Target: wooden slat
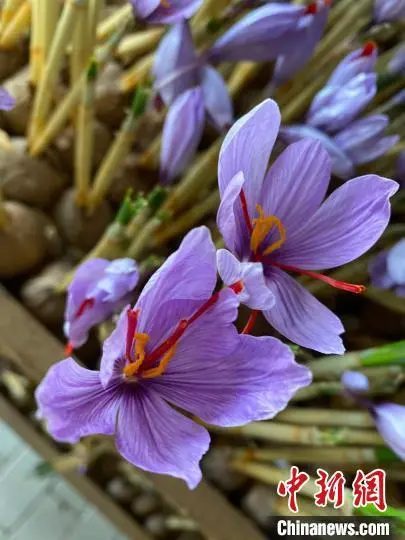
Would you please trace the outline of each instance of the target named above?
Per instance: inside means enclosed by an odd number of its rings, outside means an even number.
[[[156,488],[165,499],[179,508],[198,523],[202,532],[211,540],[265,540],[264,536],[249,519],[230,504],[222,494],[203,480],[195,491],[188,490],[184,483],[171,477],[142,473],[153,482]],[[0,288],[0,313],[3,314],[0,321],[0,347],[4,348],[22,371],[34,382],[39,382],[52,364],[64,357],[63,345],[52,335],[20,304],[6,291]],[[89,486],[76,486],[79,492],[86,496],[84,489],[89,493]],[[116,520],[111,520],[118,526]],[[146,536],[139,536],[139,540]],[[98,504],[92,499],[93,504]]]
[[[69,472],[59,472],[77,491],[93,505],[97,507],[101,513],[109,519],[122,533],[126,534],[129,538],[139,540],[151,540],[150,536],[122,509],[87,476],[83,476]],[[59,457],[60,453],[46,438],[36,431],[31,422],[1,395],[0,396],[0,417],[18,434],[39,454],[43,457],[45,461],[53,462]]]

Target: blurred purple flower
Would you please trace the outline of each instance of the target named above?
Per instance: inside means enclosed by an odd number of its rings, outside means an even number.
[[[4,88],[0,87],[0,110],[10,110],[14,108],[15,104],[16,101],[14,97],[9,94]]]
[[[383,251],[376,256],[371,262],[369,267],[369,271],[371,279],[371,284],[376,287],[386,289],[391,289],[399,296],[405,296],[405,239],[402,239],[391,248]]]
[[[383,155],[399,141],[399,135],[386,136],[385,131],[389,123],[389,116],[380,114],[367,116],[348,125],[349,126],[333,136],[328,135],[320,130],[308,125],[295,125],[283,126],[280,131],[280,135],[284,142],[292,143],[307,137],[319,140],[328,152],[332,160],[332,170],[335,175],[346,180],[354,174],[356,166],[370,162]]]
[[[398,50],[391,60],[388,65],[388,72],[396,74],[405,75],[405,44],[398,49]]]
[[[165,120],[162,139],[162,146],[160,160],[160,180],[163,185],[169,183],[186,168],[194,156],[202,136],[205,120],[205,116],[203,94],[201,89],[197,87],[186,91],[176,98],[169,110]]]
[[[73,349],[79,347],[85,343],[90,329],[108,318],[115,310],[120,309],[128,302],[128,295],[136,286],[139,276],[136,264],[132,259],[125,258],[112,261],[101,259],[92,259],[82,263],[76,272],[73,280],[68,289],[68,295],[65,316],[64,333],[69,342],[66,351],[70,354]]]
[[[296,49],[303,34],[302,21],[313,19],[313,14],[309,12],[310,7],[277,3],[272,3],[253,10],[237,22],[220,37],[208,53],[210,59],[215,62],[248,60],[255,61],[266,61],[274,59],[278,56]]]
[[[115,435],[116,446],[121,455],[136,466],[155,473],[167,474],[184,479],[191,489],[201,480],[199,461],[208,448],[210,440],[208,431],[180,411],[187,411],[207,423],[226,427],[243,425],[251,421],[271,418],[284,408],[298,389],[310,383],[310,370],[296,363],[290,348],[274,338],[239,335],[234,325],[239,303],[237,295],[231,287],[213,294],[216,283],[215,247],[206,226],[189,232],[177,252],[172,254],[146,285],[134,309],[124,311],[114,331],[104,344],[100,372],[83,369],[71,357],[52,367],[36,391],[39,413],[47,422],[49,431],[56,440],[75,443],[82,437],[92,434]]]
[[[195,14],[202,4],[204,0],[129,0],[132,5],[135,17],[139,18],[153,24],[173,24],[183,19],[191,18]]]
[[[377,90],[377,76],[374,70],[377,57],[377,50],[374,42],[368,42],[362,48],[352,52],[339,64],[323,89],[317,93],[312,102],[307,117],[307,123],[326,132],[335,132],[347,125],[365,108],[375,95]]]
[[[397,161],[396,170],[397,168],[397,178],[400,185],[401,189],[405,189],[405,151],[401,151],[399,155]]]
[[[161,173],[162,181],[167,183],[182,172],[195,154],[202,135],[205,120],[210,121],[220,133],[233,123],[233,107],[225,82],[219,72],[205,62],[205,58],[198,58],[187,21],[182,21],[173,27],[162,41],[157,51],[154,68],[155,82],[155,91],[159,93],[165,103],[170,106],[170,111],[166,118],[163,133],[161,160]]]
[[[385,22],[389,22],[397,20],[405,17],[405,0],[374,0],[374,13],[375,19],[378,23]]]
[[[272,147],[277,136],[280,122],[280,112],[275,102],[267,99],[233,125],[225,139],[220,152],[218,173],[221,202],[217,217],[217,223],[227,247],[241,263],[261,263],[264,281],[277,302],[262,311],[273,327],[293,342],[325,353],[342,353],[344,349],[340,336],[344,329],[339,319],[286,272],[291,272],[310,276],[347,291],[362,292],[363,287],[338,282],[313,270],[340,266],[357,258],[370,248],[381,235],[388,223],[390,215],[389,197],[399,188],[396,182],[371,174],[351,180],[338,189],[323,203],[330,180],[331,162],[328,154],[320,142],[309,139],[292,144],[279,156],[266,175]],[[219,272],[226,284],[229,268],[219,260]],[[263,287],[261,275],[257,288]]]
[[[331,4],[331,0],[318,0],[307,6],[307,15],[300,20],[298,29],[299,33],[295,45],[294,50],[285,53],[277,58],[273,73],[272,86],[275,87],[279,86],[290,79],[294,74],[304,67],[311,57],[317,45],[323,34],[326,24]]]
[[[374,419],[377,430],[381,436],[394,453],[403,460],[405,460],[405,406],[400,405],[393,403],[375,403],[367,397],[362,396],[369,390],[369,382],[367,376],[360,372],[350,371],[346,371],[342,374],[341,381],[349,395],[361,406],[367,408]]]

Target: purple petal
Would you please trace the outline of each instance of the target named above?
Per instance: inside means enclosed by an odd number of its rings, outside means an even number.
[[[8,93],[4,88],[0,87],[0,110],[10,110],[14,108],[16,102],[15,98]]]
[[[262,263],[241,263],[228,250],[222,249],[217,251],[217,260],[218,272],[224,284],[229,286],[239,281],[243,282],[244,288],[242,292],[238,294],[239,301],[245,304],[255,310],[263,310],[272,308],[275,302],[275,298],[267,286],[264,277]]]
[[[118,415],[117,425],[116,444],[118,451],[127,461],[140,468],[154,473],[165,474],[180,478],[186,481],[190,489],[195,488],[202,478],[199,462],[208,449],[210,440],[207,430],[171,408],[160,396],[149,388],[138,386],[135,392],[129,384],[124,394],[122,402]]]
[[[287,81],[308,62],[325,29],[328,15],[330,8],[323,2],[317,2],[319,7],[318,12],[314,15],[309,15],[303,18],[302,22],[301,33],[298,38],[293,51],[287,54],[278,57],[273,73],[273,83],[277,86]]]
[[[204,103],[210,119],[219,131],[229,128],[233,122],[233,105],[225,82],[219,72],[210,66],[203,67],[203,74],[201,86],[203,94]]]
[[[397,143],[399,138],[396,135],[387,137],[382,136],[389,123],[389,118],[385,115],[370,115],[360,120],[354,122],[334,137],[334,142],[352,159],[355,164],[359,164],[367,163],[379,157],[384,154],[393,146]]]
[[[394,285],[394,283],[387,270],[387,260],[388,250],[384,250],[372,259],[369,265],[369,271],[371,284],[376,287],[385,289],[390,288]]]
[[[388,71],[391,73],[404,75],[405,73],[405,45],[402,45],[397,51],[394,56],[391,60],[388,65]]]
[[[166,336],[181,320],[190,316],[206,301],[211,297],[217,279],[215,246],[212,241],[208,228],[201,226],[190,231],[183,240],[178,250],[171,255],[162,266],[151,278],[145,286],[135,307],[140,310],[140,316],[138,332],[145,332],[149,334],[151,347],[160,344]]]
[[[344,371],[342,375],[341,380],[342,384],[350,391],[356,393],[361,393],[369,391],[369,381],[366,375],[360,372],[352,371]]]
[[[127,258],[121,258],[113,261],[105,268],[105,276],[98,282],[97,287],[99,289],[105,291],[106,295],[103,300],[112,302],[125,297],[128,293],[134,289],[139,279],[139,275],[136,263],[133,259]]]
[[[350,178],[354,173],[354,166],[348,155],[344,153],[334,141],[333,139],[324,133],[310,126],[304,125],[292,125],[288,126],[283,126],[280,131],[280,138],[290,144],[298,141],[304,138],[311,138],[320,141],[325,149],[327,150],[332,162],[332,167],[333,173],[341,178],[346,179]]]
[[[243,173],[239,172],[229,183],[222,195],[220,204],[217,215],[217,225],[228,249],[237,255],[241,259],[250,253],[250,241],[247,226],[243,218],[241,205],[239,196],[245,184],[245,179]]]
[[[390,448],[403,460],[405,460],[405,407],[394,403],[382,403],[373,407],[373,411],[375,418],[377,430]]]
[[[369,73],[374,70],[377,58],[377,49],[374,45],[371,54],[365,54],[365,50],[364,47],[351,52],[342,60],[332,74],[328,81],[327,86],[342,86],[348,82],[357,75],[364,73]],[[370,44],[366,44],[367,47]]]
[[[374,0],[374,10],[375,20],[380,23],[381,22],[391,22],[401,18],[405,17],[405,0]]]
[[[117,380],[121,378],[126,362],[125,358],[126,346],[126,339],[128,324],[128,317],[127,313],[131,306],[127,306],[123,310],[118,320],[115,328],[104,342],[103,346],[99,377],[104,388],[107,388],[113,380]]]
[[[327,96],[323,90],[315,98],[311,106],[308,117],[308,123],[317,128],[332,132],[341,129],[355,118],[368,104],[373,98],[377,91],[377,87],[376,83],[377,77],[375,73],[361,73],[352,79],[342,87],[331,88],[327,88]]]
[[[394,247],[389,250],[387,257],[387,267],[388,273],[391,278],[396,285],[405,285],[405,239],[401,239]]]
[[[286,241],[280,251],[276,252],[279,260],[286,264],[308,270],[332,268],[345,264],[355,259],[371,248],[384,231],[389,221],[390,215],[390,207],[389,198],[398,190],[398,184],[391,180],[374,175],[366,175],[347,182],[332,193],[313,216],[293,233]]]
[[[156,52],[153,73],[155,77],[155,87],[161,96],[166,105],[170,105],[176,98],[186,90],[191,88],[199,84],[199,65],[189,25],[186,21],[181,21],[172,28],[161,41]]]
[[[160,4],[162,0],[130,0],[134,13],[135,17],[138,17],[142,19],[145,19],[151,15],[157,8]]]
[[[97,434],[114,435],[117,414],[120,403],[120,395],[118,385],[111,385],[108,389],[104,389],[101,384],[99,373],[82,368],[71,357],[52,366],[38,387],[35,395],[39,410],[40,416],[46,420],[49,432],[56,440],[73,444],[79,441],[84,436]]]
[[[272,418],[284,409],[297,390],[311,383],[311,374],[308,369],[297,364],[291,351],[287,346],[275,338],[240,335],[238,347],[229,358],[206,358],[195,354],[195,364],[190,362],[190,376],[186,379],[181,372],[172,375],[159,390],[165,398],[181,408],[188,410],[209,424],[227,427],[243,425],[252,421]],[[184,363],[183,370],[188,369]]]
[[[237,121],[229,131],[223,142],[219,158],[218,174],[220,194],[223,194],[229,183],[238,173],[242,171],[246,180],[244,188],[250,214],[253,215],[267,168],[272,148],[277,137],[280,124],[280,112],[276,103],[268,99],[254,108],[247,114]]]
[[[275,215],[282,221],[288,236],[290,228],[300,227],[318,209],[325,197],[330,180],[331,172],[331,161],[328,153],[324,148],[321,142],[310,139],[304,139],[287,147],[270,168],[263,183],[260,201],[263,207],[265,215]]]
[[[210,51],[210,58],[216,61],[239,61],[243,60],[260,61],[268,61],[274,59],[279,55],[290,51],[297,46],[297,40],[299,36],[298,27],[299,20],[304,16],[305,8],[301,6],[285,5],[278,3],[272,3],[253,10],[236,23],[218,39]]]
[[[266,270],[267,277],[266,281],[276,298],[276,303],[273,309],[264,312],[266,319],[276,330],[294,343],[327,354],[343,354],[345,350],[340,336],[344,331],[341,321],[328,309],[322,304],[300,284],[283,271],[276,268]]]
[[[184,19],[189,19],[196,13],[203,3],[203,0],[167,0],[167,6],[165,1],[160,0],[158,7],[148,18],[148,22],[156,24],[174,24]]]
[[[162,146],[160,158],[160,168],[161,182],[165,184],[170,182],[184,171],[194,156],[200,143],[204,127],[205,119],[204,98],[200,88],[193,88],[182,93],[171,105],[165,120],[162,139]]]

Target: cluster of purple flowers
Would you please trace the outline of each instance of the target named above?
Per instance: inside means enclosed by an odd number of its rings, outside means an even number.
[[[383,155],[398,142],[399,137],[395,135],[386,136],[385,131],[389,123],[389,117],[384,114],[372,114],[360,119],[357,118],[375,96],[377,89],[377,77],[374,69],[377,57],[377,50],[373,42],[368,42],[362,48],[352,52],[342,61],[334,71],[326,85],[314,98],[309,109],[305,124],[300,124],[284,126],[281,132],[282,138],[288,143],[294,142],[304,137],[310,137],[320,141],[332,158],[334,174],[344,179],[350,178],[355,172],[356,166],[370,162]]]
[[[257,310],[261,310],[272,326],[295,343],[327,353],[342,353],[344,349],[340,336],[344,329],[339,319],[289,275],[295,273],[311,276],[352,292],[361,292],[360,286],[337,282],[314,271],[341,265],[358,257],[373,245],[385,229],[390,215],[389,197],[398,189],[396,182],[371,174],[351,180],[323,201],[329,184],[331,169],[330,157],[319,142],[310,139],[291,144],[267,172],[271,150],[278,134],[280,113],[275,101],[266,100],[234,124],[224,140],[220,154],[218,173],[221,202],[218,214],[218,225],[228,249],[216,251],[208,229],[203,226],[189,232],[179,247],[145,285],[134,307],[128,306],[123,309],[115,329],[104,343],[99,371],[90,371],[80,366],[70,356],[52,367],[36,391],[40,416],[46,420],[50,432],[56,440],[72,443],[89,434],[114,435],[118,452],[134,465],[153,472],[168,474],[184,479],[192,489],[202,477],[198,462],[209,447],[210,436],[203,423],[227,427],[271,418],[286,406],[296,391],[310,383],[311,375],[307,368],[296,363],[291,348],[274,337],[249,335]],[[135,263],[124,259],[110,263],[102,260],[89,261],[79,270],[69,290],[65,330],[71,344],[82,344],[91,326],[99,323],[124,303],[139,278]],[[241,301],[253,309],[251,318],[241,334],[235,325]],[[225,286],[216,289],[218,271]]]

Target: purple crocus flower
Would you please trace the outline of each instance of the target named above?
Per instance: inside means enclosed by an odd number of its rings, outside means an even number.
[[[296,73],[305,66],[311,57],[317,45],[323,34],[326,24],[331,4],[331,0],[318,0],[306,6],[308,11],[307,16],[300,19],[298,39],[296,40],[294,50],[283,54],[277,58],[273,73],[272,86],[276,87],[286,82]]]
[[[390,22],[405,17],[405,0],[374,0],[374,13],[375,19],[378,23],[385,22]]]
[[[123,457],[138,467],[152,472],[172,475],[184,479],[191,489],[201,480],[199,461],[208,448],[210,440],[208,430],[182,413],[187,411],[207,423],[226,427],[246,424],[251,421],[271,418],[284,408],[297,389],[309,384],[311,376],[307,368],[296,363],[289,348],[275,338],[240,335],[233,324],[237,316],[239,301],[237,294],[244,285],[239,283],[213,294],[216,283],[215,247],[206,226],[191,231],[185,238],[180,247],[153,276],[142,292],[134,309],[125,309],[115,330],[104,344],[100,372],[91,371],[80,367],[71,357],[53,366],[37,389],[36,396],[40,415],[44,418],[53,437],[60,441],[75,443],[82,437],[93,434],[115,435],[117,449]]]
[[[228,128],[233,122],[233,106],[224,79],[213,67],[206,63],[206,58],[198,58],[193,41],[188,23],[183,20],[173,27],[163,39],[158,49],[154,66],[155,84],[155,90],[170,109],[164,124],[161,159],[161,178],[163,182],[169,182],[184,170],[194,156],[201,138],[205,121],[211,122],[220,133]]]
[[[10,110],[14,108],[15,104],[15,98],[8,93],[4,88],[0,87],[0,110]]]
[[[317,93],[312,102],[307,117],[307,124],[327,132],[335,132],[347,125],[365,108],[375,95],[377,90],[377,76],[374,70],[377,57],[377,50],[374,42],[368,42],[362,48],[352,52],[339,64],[322,90]]]
[[[405,75],[405,44],[398,49],[398,50],[391,60],[388,65],[388,70],[389,72],[394,74]]]
[[[338,282],[314,271],[340,266],[359,257],[375,243],[387,226],[390,215],[389,199],[399,187],[396,182],[374,175],[366,175],[345,183],[322,203],[329,185],[332,161],[320,142],[309,139],[292,144],[280,155],[266,174],[272,147],[277,136],[280,122],[280,113],[275,101],[266,100],[238,121],[227,134],[220,153],[218,174],[221,199],[217,222],[228,249],[243,264],[261,263],[264,280],[275,299],[275,305],[262,310],[269,323],[282,334],[295,343],[325,353],[342,353],[344,349],[340,336],[344,330],[339,319],[290,276],[289,272],[306,275],[323,281],[341,289],[357,293],[363,291],[364,287]],[[219,272],[226,284],[231,271],[228,265],[219,264]],[[261,282],[256,292],[261,295]],[[255,291],[250,291],[251,302]]]
[[[386,136],[385,131],[389,124],[389,116],[381,114],[365,117],[352,123],[347,127],[335,135],[331,136],[320,130],[308,125],[293,125],[283,126],[280,131],[280,135],[284,142],[290,144],[305,138],[310,138],[320,141],[329,154],[332,161],[332,170],[335,175],[345,180],[354,175],[356,166],[370,162],[383,155],[399,141],[399,136],[395,135]]]
[[[173,24],[183,19],[187,19],[191,17],[195,14],[202,4],[204,0],[129,0],[133,8],[135,17],[146,21],[152,24]]]
[[[397,456],[405,461],[405,406],[387,402],[379,403],[375,403],[363,395],[369,388],[369,382],[367,376],[362,373],[354,371],[346,371],[342,374],[341,381],[349,395],[361,406],[367,408],[374,419],[377,431]]]
[[[87,261],[80,265],[69,288],[65,316],[64,333],[69,341],[66,350],[69,355],[74,348],[79,347],[85,343],[90,329],[108,318],[114,311],[123,307],[128,302],[128,295],[136,286],[139,276],[136,264],[132,259],[125,258],[112,261],[96,258]]]
[[[386,289],[392,289],[397,296],[405,297],[405,239],[402,239],[391,248],[383,251],[376,256],[370,263],[369,269],[371,280],[371,284],[376,287]]]

